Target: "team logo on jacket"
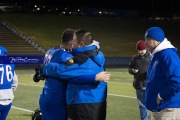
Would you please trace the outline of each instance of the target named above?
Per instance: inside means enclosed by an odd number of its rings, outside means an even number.
[[[69,61],[69,63],[73,64],[74,62],[74,60],[72,59],[67,60]]]
[[[158,60],[154,62],[154,66],[158,65],[159,61],[158,63]]]
[[[157,65],[159,64],[158,60],[156,60],[153,64],[152,69],[154,69],[155,70]],[[155,71],[154,70],[154,72],[155,72]]]
[[[66,65],[70,65],[74,64],[74,60],[72,58],[68,59],[65,63]]]

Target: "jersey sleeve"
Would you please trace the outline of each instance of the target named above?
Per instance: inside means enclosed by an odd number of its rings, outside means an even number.
[[[68,52],[66,52],[62,54],[59,61],[62,61],[60,62],[65,63],[74,57],[73,55]]]

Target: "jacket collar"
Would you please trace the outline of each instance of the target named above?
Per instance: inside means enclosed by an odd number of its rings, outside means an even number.
[[[151,55],[151,60],[156,53],[165,49],[172,48],[176,48],[170,43],[171,42],[166,39],[168,38],[165,38],[154,50]]]

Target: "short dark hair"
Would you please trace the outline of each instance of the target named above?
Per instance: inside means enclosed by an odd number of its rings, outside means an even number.
[[[77,38],[77,42],[79,43],[83,41],[85,45],[89,45],[93,42],[93,38],[91,32],[81,29],[77,29],[79,30],[76,30],[74,34],[75,34]]]
[[[67,44],[71,41],[72,41],[74,34],[75,30],[70,28],[68,28],[64,30],[61,38],[61,43],[63,44]]]

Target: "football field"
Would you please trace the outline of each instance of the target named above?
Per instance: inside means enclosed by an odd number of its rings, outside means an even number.
[[[127,72],[127,68],[121,68],[123,69],[118,68],[114,68],[114,69],[107,68],[106,71],[110,73],[111,73],[111,78],[109,82],[108,83],[108,87],[107,108],[107,119],[105,120],[139,120],[139,111],[137,102],[135,94],[135,91],[132,86],[133,76],[132,76]],[[41,81],[38,83],[34,83],[32,78],[34,73],[34,70],[16,70],[17,76],[18,74],[19,84],[17,89],[15,92],[15,99],[14,99],[12,107],[8,116],[7,120],[31,120],[31,116],[32,112],[33,111],[38,108],[38,103],[39,95],[42,89],[44,83],[45,82]]]

